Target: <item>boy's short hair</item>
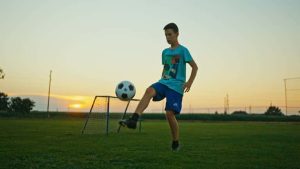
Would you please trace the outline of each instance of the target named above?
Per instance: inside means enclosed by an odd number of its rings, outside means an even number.
[[[164,30],[171,29],[176,33],[178,33],[179,30],[176,24],[174,23],[171,23],[167,24],[164,28]]]

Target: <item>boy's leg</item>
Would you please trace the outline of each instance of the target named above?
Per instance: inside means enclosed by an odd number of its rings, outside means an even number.
[[[119,124],[123,126],[127,126],[128,128],[135,129],[137,124],[136,124],[138,120],[140,115],[142,115],[143,111],[148,107],[150,101],[156,94],[156,92],[154,88],[152,87],[148,87],[150,88],[147,88],[145,93],[138,105],[136,109],[134,115],[133,113],[132,117],[126,120],[123,120],[119,121]]]
[[[138,105],[135,111],[135,113],[139,114],[137,115],[142,115],[143,111],[148,107],[150,101],[156,94],[156,92],[154,88],[152,87],[148,87],[150,88],[147,88],[145,93]]]
[[[172,150],[174,151],[178,151],[179,149],[179,128],[178,123],[173,111],[171,111],[167,110],[166,113],[166,117],[168,121],[171,131],[172,139]]]
[[[166,109],[165,107],[166,113],[166,117],[169,123],[170,129],[171,129],[172,139],[172,150],[174,151],[178,151],[179,149],[179,128],[177,120],[175,114],[180,114],[181,109],[182,105],[182,99],[183,95],[172,90],[173,89],[168,89],[166,93],[167,102],[166,103]]]

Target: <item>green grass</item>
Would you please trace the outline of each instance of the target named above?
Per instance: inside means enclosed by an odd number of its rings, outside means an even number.
[[[81,130],[85,119],[76,118],[70,119],[24,119],[2,118],[0,121],[0,168],[40,168],[44,169],[53,168],[98,168],[151,168],[155,169],[162,168],[193,168],[191,169],[202,168],[214,169],[223,168],[229,169],[239,168],[244,169],[267,168],[284,168],[293,169],[300,168],[300,123],[276,122],[195,122],[180,121],[181,140],[182,146],[180,151],[175,153],[170,151],[170,132],[166,121],[144,121],[142,133],[125,129],[119,134],[111,133],[108,137],[103,134],[91,135],[81,135]]]

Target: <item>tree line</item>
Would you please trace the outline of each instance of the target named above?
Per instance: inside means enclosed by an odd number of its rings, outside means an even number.
[[[6,93],[0,92],[0,111],[5,112],[12,112],[25,114],[30,112],[33,108],[35,106],[35,102],[31,100],[28,98],[23,98],[23,99],[19,97],[13,97],[9,98]]]
[[[273,105],[269,106],[265,113],[263,114],[268,115],[282,116],[284,115],[279,107],[275,106],[271,106]],[[236,115],[245,115],[249,114],[245,111],[241,110],[239,111],[235,111],[231,114]]]

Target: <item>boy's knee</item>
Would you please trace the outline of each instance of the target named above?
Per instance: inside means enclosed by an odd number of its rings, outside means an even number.
[[[154,97],[156,93],[155,89],[151,87],[148,87],[146,90],[145,95],[149,96],[150,97]]]
[[[173,111],[166,111],[166,116],[169,117],[174,117],[175,116]]]

